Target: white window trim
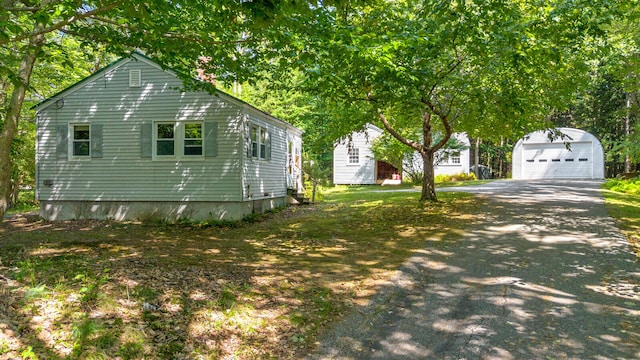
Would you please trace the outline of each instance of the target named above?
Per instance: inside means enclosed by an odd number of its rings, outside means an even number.
[[[270,141],[270,133],[267,128],[254,123],[250,124],[250,150],[251,158],[257,160],[265,161],[269,160],[269,153],[268,145]],[[254,142],[253,135],[253,131],[255,129],[257,130],[256,135],[256,142]],[[257,149],[255,156],[253,152],[254,143],[257,145]],[[264,155],[263,152],[263,147],[264,149]]]
[[[73,123],[69,123],[68,144],[68,156],[70,160],[82,161],[86,161],[91,160],[91,146],[92,148],[91,139],[91,122],[75,122]],[[89,147],[89,153],[86,155],[74,155],[74,141],[75,143],[74,134],[74,130],[76,126],[89,126],[89,137],[88,141]]]
[[[187,160],[199,160],[204,159],[205,155],[205,122],[203,121],[182,121],[178,126],[181,130],[181,137],[180,152],[182,156],[182,159]],[[201,135],[200,139],[201,141],[201,155],[184,155],[186,136],[185,129],[187,124],[196,124],[200,125],[200,129]]]
[[[251,158],[255,159],[259,159],[260,155],[260,126],[251,123],[250,128],[250,143],[251,148],[250,150]],[[255,135],[255,140],[254,137],[254,133]],[[255,149],[255,154],[254,151],[254,147]]]
[[[185,121],[154,121],[153,124],[152,152],[154,160],[169,160],[190,161],[195,160],[197,161],[204,160],[205,156],[205,149],[206,135],[205,122],[197,120],[187,120]],[[185,139],[185,124],[197,124],[201,125],[202,145],[202,153],[199,155],[184,155]],[[157,155],[158,131],[158,124],[172,124],[174,127],[174,155]]]

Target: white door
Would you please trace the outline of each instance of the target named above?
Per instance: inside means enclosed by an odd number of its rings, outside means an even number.
[[[583,142],[581,143],[571,143],[570,149],[567,149],[564,143],[527,144],[523,145],[522,174],[522,179],[589,179],[593,178],[593,154],[591,142]]]

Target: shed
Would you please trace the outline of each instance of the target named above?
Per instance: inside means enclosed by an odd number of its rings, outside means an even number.
[[[376,159],[371,149],[374,140],[383,134],[383,130],[372,124],[367,124],[364,130],[353,132],[350,136],[335,143],[333,155],[333,180],[334,184],[360,185],[390,183],[402,174],[402,169],[398,169],[389,163]],[[436,156],[440,161],[434,167],[435,174],[456,174],[469,172],[469,141],[465,133],[456,133],[451,136],[455,138],[468,148],[453,153],[445,148]],[[404,166],[416,171],[422,171],[422,159],[417,155],[408,159]]]
[[[184,84],[174,71],[164,69],[150,58],[136,52],[113,63],[37,105],[36,182],[36,195],[40,203],[40,216],[49,220],[86,218],[123,220],[128,219],[151,219],[236,220],[254,212],[261,212],[287,204],[288,193],[302,190],[301,162],[302,145],[301,130],[217,89],[210,84],[193,79],[199,90],[184,90]]]
[[[382,134],[382,130],[374,125],[368,123],[363,131],[354,132],[347,138],[335,143],[333,155],[333,180],[334,184],[360,184],[364,185],[381,183],[385,179],[391,179],[392,175],[400,171],[393,166],[385,162],[376,160],[371,149],[374,140]]]
[[[518,141],[514,148],[512,156],[512,178],[517,179],[603,179],[605,174],[604,165],[604,155],[603,148],[599,140],[593,135],[583,130],[572,128],[557,128],[560,132],[566,135],[566,139],[549,139],[549,131],[539,131],[531,133]]]

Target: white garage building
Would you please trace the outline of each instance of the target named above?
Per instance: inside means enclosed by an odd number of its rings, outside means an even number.
[[[603,148],[599,140],[591,134],[582,130],[571,128],[558,128],[563,134],[567,135],[567,139],[556,139],[552,142],[548,136],[548,132],[544,131],[533,132],[517,142],[514,148],[512,158],[512,179],[603,179],[605,173]],[[568,149],[565,142],[570,144]]]

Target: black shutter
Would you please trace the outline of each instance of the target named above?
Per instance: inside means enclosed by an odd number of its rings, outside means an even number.
[[[57,129],[56,142],[56,151],[58,159],[68,159],[68,151],[69,147],[68,140],[68,125],[67,124],[63,125],[58,125],[56,131]]]
[[[90,133],[91,149],[91,158],[103,158],[103,124],[94,124],[90,126],[91,135]]]
[[[152,147],[153,137],[153,123],[142,123],[140,131],[140,154],[141,158],[152,158],[153,146]]]

